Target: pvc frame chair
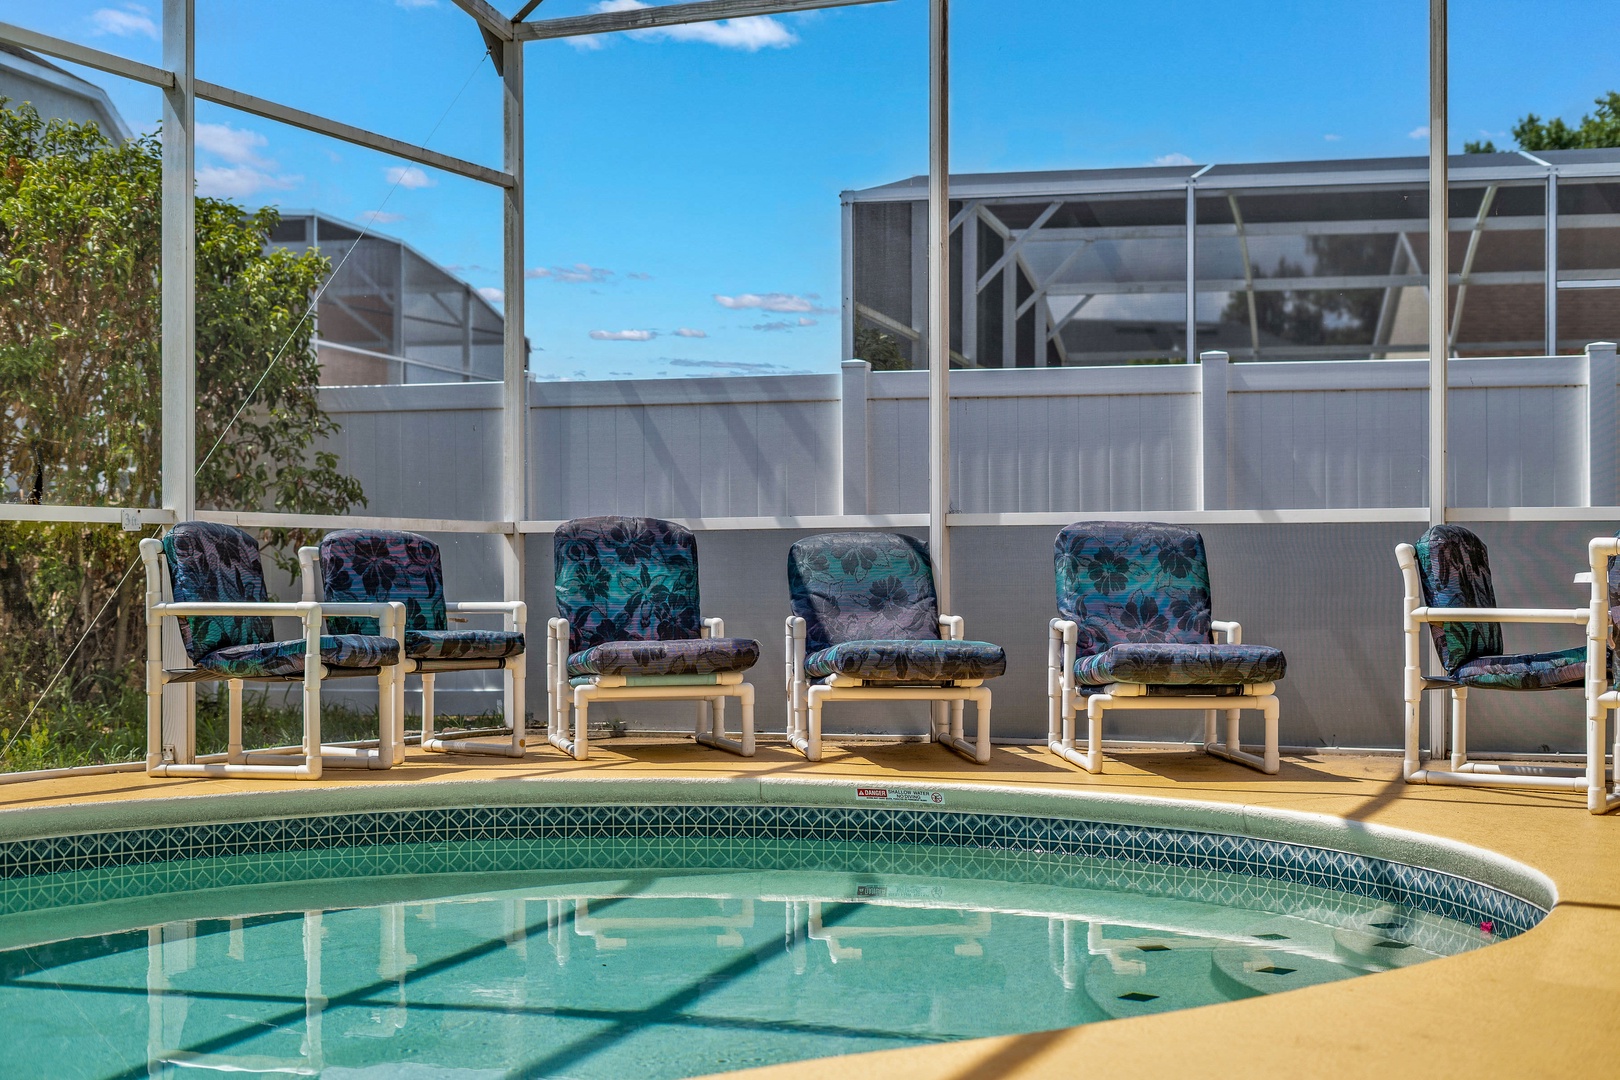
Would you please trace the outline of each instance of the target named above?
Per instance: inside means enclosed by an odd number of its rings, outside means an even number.
[[[424,751],[478,754],[520,758],[526,754],[526,648],[506,658],[411,658],[402,645],[400,667],[394,690],[397,728],[393,744],[396,765],[404,762],[405,681],[410,674],[420,675],[422,683],[422,731],[419,745]],[[508,742],[487,742],[469,738],[435,736],[435,676],[440,673],[475,670],[503,670],[503,710],[511,729]],[[482,614],[503,615],[505,630],[525,635],[528,609],[524,601],[498,601],[448,602],[443,603],[448,617]],[[324,590],[324,580],[319,565],[321,548],[306,545],[298,550],[304,600],[316,601],[318,590]]]
[[[1620,786],[1606,778],[1606,739],[1607,711],[1620,709],[1620,694],[1610,687],[1607,670],[1611,614],[1608,591],[1609,560],[1620,554],[1620,537],[1594,537],[1588,546],[1590,592],[1587,606],[1579,608],[1532,608],[1429,606],[1424,603],[1420,570],[1413,544],[1397,544],[1396,555],[1403,579],[1403,699],[1403,779],[1410,784],[1519,787],[1533,789],[1586,792],[1588,812],[1598,816],[1620,807]],[[1586,764],[1581,770],[1532,763],[1470,761],[1467,752],[1467,687],[1423,672],[1422,632],[1425,625],[1451,622],[1575,625],[1584,628],[1585,674]],[[1422,694],[1430,690],[1448,690],[1451,703],[1451,769],[1424,768],[1421,750]],[[1620,765],[1620,725],[1616,725],[1615,761]]]
[[[385,769],[397,762],[396,663],[377,667],[379,700],[379,736],[377,748],[326,746],[321,741],[321,685],[327,678],[372,676],[371,669],[329,667],[321,661],[322,619],[332,613],[377,618],[382,636],[392,638],[403,656],[404,605],[396,603],[357,603],[324,605],[312,602],[175,602],[162,542],[149,537],[138,544],[146,575],[145,614],[147,640],[146,679],[148,743],[147,772],[150,776],[319,780],[324,767]],[[166,670],[162,660],[162,620],[211,616],[294,617],[300,619],[305,647],[302,675],[233,677],[196,668]],[[224,680],[228,685],[228,746],[224,754],[201,755],[191,762],[176,762],[163,744],[163,695],[168,684]],[[242,744],[243,682],[301,682],[304,723],[303,742],[294,753],[280,748],[247,751]],[[188,732],[188,744],[194,740],[194,729]]]
[[[1049,624],[1048,677],[1049,714],[1048,747],[1052,752],[1091,773],[1102,772],[1102,723],[1105,710],[1154,710],[1183,709],[1204,711],[1205,723],[1203,750],[1209,754],[1274,775],[1281,770],[1278,737],[1279,707],[1273,682],[1246,684],[1243,694],[1221,696],[1150,694],[1148,686],[1123,683],[1109,684],[1101,693],[1081,694],[1074,673],[1078,627],[1072,620],[1052,619]],[[1243,710],[1261,711],[1265,727],[1262,755],[1242,750],[1239,721]],[[1237,621],[1210,621],[1216,644],[1242,644],[1242,627]],[[1088,722],[1086,750],[1076,747],[1075,718],[1083,706]],[[1226,721],[1225,741],[1221,741],[1218,717],[1223,713]],[[1222,707],[1211,710],[1210,703],[1219,701]]]
[[[789,719],[788,742],[810,761],[822,760],[822,709],[828,701],[924,701],[949,705],[948,719],[941,719],[936,710],[930,725],[930,739],[981,765],[989,762],[991,754],[990,725],[992,694],[982,679],[953,680],[943,685],[891,685],[835,674],[812,683],[805,669],[807,625],[802,616],[788,616],[785,626],[787,706]],[[964,640],[965,622],[962,616],[939,616],[938,623],[944,640]],[[965,736],[965,706],[970,700],[975,706],[975,732],[972,741]]]
[[[757,748],[754,726],[755,691],[741,671],[702,677],[710,681],[693,683],[691,676],[604,675],[573,686],[567,673],[571,628],[569,620],[555,616],[548,621],[547,666],[550,699],[548,742],[578,760],[588,760],[590,750],[588,712],[593,701],[695,701],[697,708],[693,739],[700,744],[752,758]],[[731,697],[739,700],[742,712],[739,737],[732,740],[725,732],[725,701]],[[722,618],[703,618],[701,638],[724,638],[725,632]],[[573,706],[573,731],[569,732],[568,713]]]
[[[1103,771],[1102,730],[1104,713],[1109,710],[1191,710],[1204,712],[1204,752],[1272,775],[1281,771],[1278,737],[1279,710],[1274,681],[1165,684],[1154,681],[1088,685],[1084,694],[1075,672],[1080,624],[1061,617],[1048,622],[1048,747],[1051,752],[1093,774]],[[1146,552],[1174,544],[1194,544],[1197,558],[1184,551],[1189,577],[1173,585],[1157,578],[1152,582],[1158,591],[1144,587],[1138,589],[1156,600],[1176,589],[1209,601],[1207,562],[1201,536],[1194,530],[1148,522],[1130,523],[1095,521],[1074,523],[1058,533],[1056,554],[1061,568],[1064,557],[1074,558],[1074,538],[1111,548],[1135,543],[1149,546],[1122,558],[1121,574],[1134,558],[1138,567],[1148,558]],[[1246,710],[1261,712],[1265,728],[1261,755],[1241,749],[1240,714]],[[1242,645],[1242,627],[1238,622],[1208,619],[1210,645]],[[1087,715],[1086,749],[1076,747],[1075,717],[1082,707]],[[1170,638],[1153,644],[1192,646],[1195,642]],[[1060,611],[1066,596],[1061,571],[1058,582]],[[1225,740],[1220,738],[1218,713],[1226,717]],[[1135,529],[1149,534],[1142,539],[1132,537]],[[1172,692],[1185,684],[1187,692]],[[1238,693],[1215,693],[1236,688]]]
[[[559,616],[547,620],[548,742],[577,760],[587,760],[590,752],[589,709],[595,701],[694,701],[697,706],[693,739],[702,745],[748,757],[755,755],[754,687],[744,680],[746,670],[703,674],[597,674],[582,676],[575,686],[568,670],[574,638],[574,628],[567,617]],[[607,532],[616,529],[654,547],[664,545],[662,553],[641,556],[644,562],[665,559],[673,552],[690,548],[692,578],[684,584],[697,607],[695,538],[684,527],[658,519],[608,516],[570,520],[555,533],[558,606],[563,607],[563,567],[568,564],[562,545],[575,542],[600,547]],[[725,702],[734,697],[741,703],[740,737],[732,739],[725,733]],[[723,619],[698,616],[698,639],[726,638]],[[636,641],[652,645],[662,641],[690,641],[690,637],[626,637],[614,641]],[[572,732],[568,720],[570,705],[573,711]],[[592,648],[609,643],[601,641],[585,647]]]

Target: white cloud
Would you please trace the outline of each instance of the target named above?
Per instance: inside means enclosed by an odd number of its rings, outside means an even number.
[[[634,280],[643,281],[652,280],[652,275],[644,272],[629,272],[624,276],[630,280]]]
[[[396,213],[377,210],[363,212],[357,216],[361,222],[368,225],[396,223],[405,219],[405,215]]]
[[[672,332],[677,336],[687,338],[705,338],[708,336],[706,331],[699,329],[685,327],[681,327]]]
[[[96,34],[109,34],[121,37],[144,36],[154,40],[160,40],[161,34],[158,26],[150,16],[149,9],[139,4],[124,3],[122,9],[104,8],[94,11],[90,17]]]
[[[400,8],[410,10],[434,7],[438,7],[438,0],[395,0],[395,5]]]
[[[1153,161],[1154,166],[1184,166],[1194,164],[1193,159],[1185,154],[1175,152],[1156,157]]]
[[[723,307],[735,310],[753,309],[776,313],[830,313],[829,309],[818,307],[813,301],[819,298],[816,294],[802,295],[774,292],[761,294],[746,293],[735,296],[714,294],[715,301]]]
[[[1343,137],[1338,134],[1324,134],[1323,137],[1325,141],[1334,142],[1341,141]]]
[[[648,330],[623,330],[617,331],[593,330],[588,333],[591,339],[601,341],[647,341],[656,336],[656,332]]]
[[[249,165],[226,166],[206,166],[196,171],[197,195],[229,199],[246,199],[263,190],[288,190],[304,180],[301,175],[274,175]]]
[[[261,158],[256,151],[269,145],[266,137],[254,131],[234,128],[227,124],[197,123],[196,128],[196,143],[199,148],[232,163],[252,165],[261,169],[274,167],[274,163]]]
[[[477,289],[478,294],[487,301],[493,304],[499,304],[504,303],[504,293],[502,289],[495,287],[482,287]]]
[[[578,284],[585,283],[598,284],[607,282],[614,272],[605,268],[597,267],[581,262],[569,266],[539,267],[531,268],[525,271],[525,277],[532,279],[546,279],[568,284]]]
[[[670,366],[724,371],[736,373],[783,373],[789,370],[780,365],[770,363],[714,360],[701,360],[682,358],[674,358],[666,361]]]
[[[437,181],[418,166],[393,166],[385,169],[385,178],[388,183],[408,189],[420,189],[436,186]]]
[[[1430,128],[1426,125],[1415,128],[1408,133],[1408,137],[1415,140],[1423,140],[1428,138],[1430,134]]]
[[[769,332],[778,332],[787,331],[793,329],[795,324],[785,320],[778,320],[759,324],[755,324],[750,328],[756,331]]]
[[[628,36],[635,40],[689,42],[754,52],[764,48],[788,48],[801,40],[786,26],[770,16],[749,17],[629,31]],[[599,12],[629,11],[651,7],[641,0],[600,0],[595,9]]]
[[[797,320],[797,325],[801,327],[805,327],[817,325],[817,320],[804,317],[802,317]]]

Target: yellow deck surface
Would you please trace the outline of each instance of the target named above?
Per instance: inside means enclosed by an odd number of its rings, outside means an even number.
[[[828,746],[824,761],[812,765],[780,745],[764,745],[752,761],[681,743],[618,739],[594,744],[592,760],[574,763],[548,747],[534,748],[523,761],[425,754],[413,748],[404,767],[386,772],[331,771],[319,782],[148,779],[142,772],[44,780],[0,786],[0,809],[258,790],[285,791],[292,813],[299,791],[316,787],[508,777],[702,777],[768,775],[920,782],[973,780],[1041,789],[1079,789],[1252,805],[1326,814],[1442,836],[1491,849],[1543,871],[1556,882],[1560,900],[1548,919],[1526,935],[1470,953],[1375,975],[1233,1003],[1070,1029],[790,1064],[728,1075],[775,1080],[894,1075],[912,1080],[986,1080],[1041,1077],[1600,1076],[1620,1071],[1620,815],[1592,818],[1579,794],[1406,785],[1399,782],[1399,758],[1335,756],[1285,758],[1280,776],[1270,777],[1194,752],[1129,751],[1110,755],[1103,776],[1091,776],[1034,747],[997,747],[990,766],[975,766],[938,747],[919,744]]]

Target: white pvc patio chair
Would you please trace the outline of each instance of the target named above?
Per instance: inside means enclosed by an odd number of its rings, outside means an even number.
[[[148,774],[173,777],[244,777],[318,779],[324,766],[386,768],[395,763],[395,675],[400,656],[404,606],[396,603],[275,603],[268,599],[256,540],[241,530],[221,523],[181,522],[161,539],[144,539],[139,546],[146,573]],[[184,761],[187,752],[163,742],[163,698],[166,685],[225,680],[229,689],[227,752]],[[242,729],[243,684],[247,681],[303,683],[304,742],[296,752],[244,749]],[[323,679],[375,677],[379,687],[379,743],[375,749],[322,745],[320,694]],[[191,668],[166,669],[162,662],[161,625],[165,618],[177,619]],[[331,613],[376,619],[382,633],[322,635],[322,618]],[[271,619],[277,615],[299,618],[303,637],[276,641]],[[185,735],[185,747],[195,745],[194,729]]]

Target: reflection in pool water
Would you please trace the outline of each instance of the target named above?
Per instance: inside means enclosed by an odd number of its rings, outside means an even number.
[[[673,870],[657,870],[660,841],[575,842],[567,858],[586,867],[473,874],[429,872],[454,863],[462,844],[420,845],[422,874],[356,879],[367,849],[238,857],[251,884],[187,892],[187,868],[174,867],[158,894],[0,918],[0,1008],[9,1021],[6,1076],[195,1076],[195,1069],[351,1077],[459,1076],[678,1077],[817,1056],[1058,1027],[1232,1000],[1380,970],[1475,947],[1489,940],[1479,928],[1386,903],[1255,877],[1032,853],[918,850],[898,845],[779,841],[771,864],[818,868],[742,870],[726,840],[662,841]],[[60,875],[68,892],[83,879],[127,870]]]

